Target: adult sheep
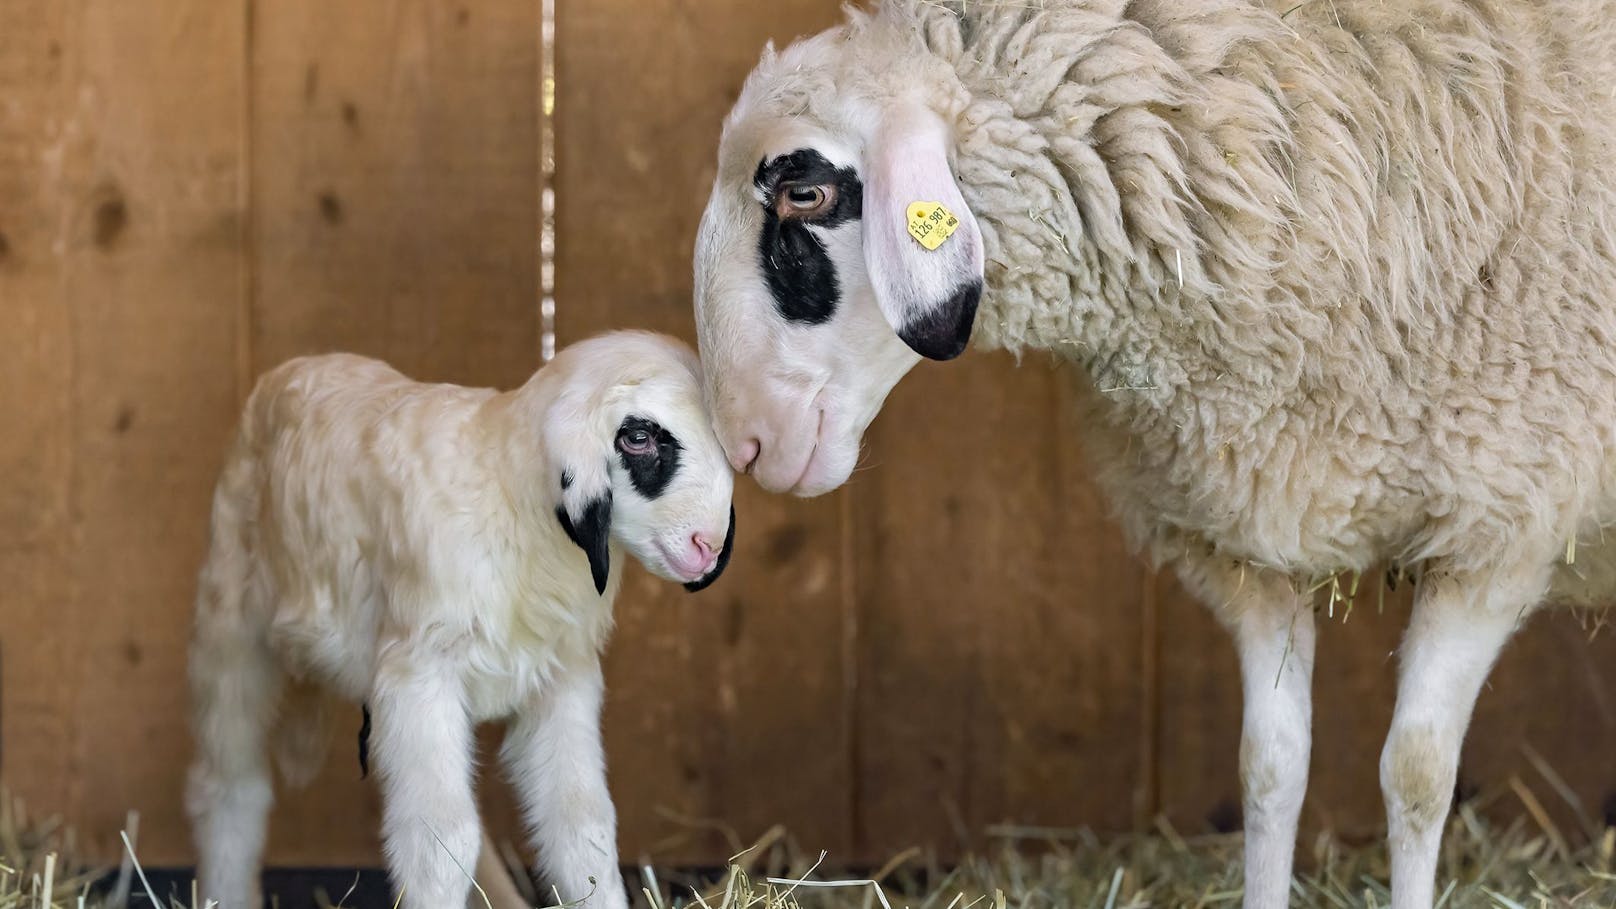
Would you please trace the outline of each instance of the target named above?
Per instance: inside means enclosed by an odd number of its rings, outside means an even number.
[[[1616,593],[1616,545],[1601,552],[1597,529],[1616,509],[1616,4],[1607,0],[1043,0],[998,3],[891,0],[759,62],[725,124],[715,185],[697,238],[695,310],[710,402],[727,455],[771,490],[817,495],[847,480],[863,433],[892,386],[922,357],[952,359],[967,346],[1051,351],[1080,367],[1091,458],[1130,538],[1155,560],[1170,563],[1233,632],[1243,669],[1247,907],[1284,906],[1309,753],[1314,626],[1304,581],[1385,561],[1421,566],[1422,578],[1401,655],[1398,707],[1381,759],[1397,908],[1430,906],[1439,841],[1474,700],[1497,654],[1523,617],[1546,600],[1593,600]],[[928,233],[924,223],[940,206],[954,230]]]

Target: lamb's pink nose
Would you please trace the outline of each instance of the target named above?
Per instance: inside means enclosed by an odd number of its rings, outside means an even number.
[[[761,454],[761,442],[754,436],[737,445],[729,454],[729,459],[732,466],[738,472],[749,472]]]
[[[714,545],[706,535],[699,532],[692,534],[691,543],[697,555],[696,561],[699,566],[699,572],[704,575],[713,568],[718,558],[720,547]]]

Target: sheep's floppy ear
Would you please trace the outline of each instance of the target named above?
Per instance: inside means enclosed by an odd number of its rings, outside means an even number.
[[[883,315],[904,342],[923,357],[946,361],[960,355],[968,342],[983,287],[984,260],[982,235],[956,184],[948,161],[948,134],[942,120],[928,110],[912,105],[886,115],[866,153],[864,165],[863,251],[870,280]]]
[[[610,531],[612,512],[612,495],[609,466],[604,452],[597,450],[599,442],[585,427],[588,422],[568,420],[566,403],[557,403],[547,430],[547,447],[551,463],[557,470],[558,495],[555,513],[557,521],[567,535],[586,555],[597,592],[604,595],[610,568]]]

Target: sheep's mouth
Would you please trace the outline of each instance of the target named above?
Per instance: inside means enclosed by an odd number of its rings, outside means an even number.
[[[813,471],[816,459],[819,455],[824,434],[825,411],[822,407],[817,410],[815,427],[812,445],[808,455],[798,476],[788,489],[793,494],[800,495]]]

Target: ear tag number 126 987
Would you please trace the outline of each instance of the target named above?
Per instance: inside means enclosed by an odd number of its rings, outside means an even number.
[[[907,209],[907,219],[908,231],[926,250],[935,251],[955,232],[959,225],[959,219],[940,203],[934,202],[918,201],[910,204]]]

